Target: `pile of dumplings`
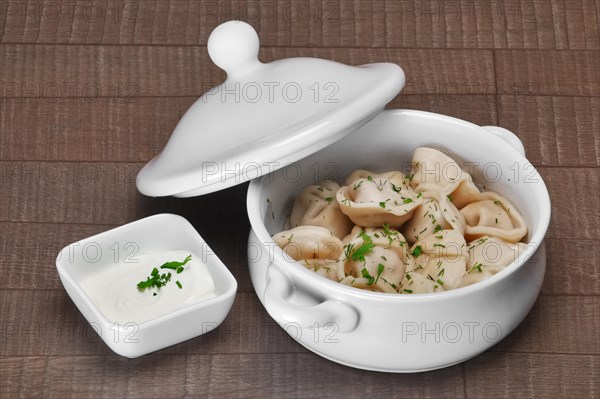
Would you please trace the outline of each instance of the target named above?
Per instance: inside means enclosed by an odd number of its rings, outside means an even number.
[[[406,175],[398,170],[379,174],[363,170],[353,171],[342,187],[336,181],[325,181],[305,188],[295,200],[286,230],[274,235],[273,239],[285,254],[323,277],[353,287],[379,292],[399,294],[413,294],[446,291],[476,283],[490,277],[515,261],[526,247],[521,241],[527,235],[527,227],[522,216],[507,199],[494,192],[481,192],[473,182],[471,176],[450,157],[435,149],[420,146],[413,154],[411,174]]]

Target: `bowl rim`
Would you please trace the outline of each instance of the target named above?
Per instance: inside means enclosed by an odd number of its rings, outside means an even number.
[[[132,228],[140,228],[139,224],[175,222],[183,229],[187,230],[186,234],[192,235],[206,244],[207,248],[214,254],[204,239],[195,229],[188,220],[179,215],[168,213],[160,213],[127,223],[69,244],[60,251],[55,262],[62,283],[69,297],[79,309],[79,302],[84,302],[97,320],[105,326],[112,326],[116,323],[108,319],[81,286],[65,268],[61,254],[75,244],[84,244],[95,239],[103,238]],[[219,257],[215,255],[216,265],[221,268],[227,282],[226,289],[219,294],[212,298],[187,305],[152,319],[139,323],[134,323],[139,329],[146,328],[167,323],[172,319],[181,315],[215,305],[236,294],[237,288],[237,282],[235,278]],[[76,295],[72,295],[67,289],[65,282],[74,290]],[[129,323],[118,323],[118,329],[124,329]],[[91,322],[88,317],[84,314],[87,321]]]
[[[325,278],[309,270],[298,262],[292,262],[287,259],[282,249],[275,244],[267,230],[261,216],[260,208],[262,200],[261,193],[268,174],[250,182],[247,194],[247,211],[251,227],[263,248],[268,244],[273,244],[274,251],[272,263],[278,265],[290,265],[284,271],[304,282],[308,282],[328,288],[329,296],[342,295],[346,297],[350,297],[389,302],[432,302],[471,295],[498,283],[521,268],[539,249],[544,249],[544,239],[549,225],[551,214],[551,206],[550,197],[545,183],[538,171],[539,181],[529,189],[539,191],[539,198],[540,220],[536,226],[535,233],[530,239],[524,252],[514,261],[499,272],[486,279],[468,286],[447,291],[407,295],[375,292],[348,286]],[[373,121],[377,121],[380,117],[400,116],[426,118],[441,123],[459,124],[465,127],[488,135],[489,140],[493,142],[494,146],[503,146],[511,150],[518,161],[530,163],[525,156],[503,139],[488,132],[483,127],[461,119],[441,114],[416,110],[395,109],[382,111]]]

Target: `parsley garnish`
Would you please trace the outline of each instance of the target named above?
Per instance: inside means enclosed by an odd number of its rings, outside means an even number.
[[[402,188],[395,185],[396,184],[391,183],[392,189],[394,192],[399,193],[400,193],[401,189]]]
[[[482,264],[478,262],[467,272],[469,273],[473,272],[475,270],[479,270],[477,271],[482,272]]]
[[[375,278],[374,277],[370,275],[369,271],[365,268],[364,267],[361,271],[362,277],[368,279],[367,284],[368,285],[372,285],[375,280]]]
[[[377,277],[376,275],[375,283],[376,283],[383,272],[385,267],[383,264],[379,263],[378,266]]]
[[[502,205],[501,201],[497,200],[494,200],[494,204],[498,206],[502,206]]]
[[[170,281],[172,276],[171,272],[160,274],[159,269],[154,267],[149,276],[145,281],[141,281],[137,284],[137,288],[142,291],[147,288],[151,288],[155,287],[159,289],[164,286]],[[184,270],[183,266],[187,264],[191,259],[191,255],[188,255],[183,262],[175,261],[165,263],[158,268],[163,269],[167,269],[174,270],[178,275]],[[182,288],[181,284],[178,280],[176,283],[180,289]],[[154,297],[156,294],[154,292]]]
[[[363,231],[359,235],[363,240],[365,242],[352,253],[351,257],[353,261],[359,260],[363,262],[365,261],[365,255],[371,252],[375,246],[372,242],[372,238]]]
[[[422,250],[421,246],[416,246],[414,250],[411,252],[414,257],[416,258],[420,256],[422,252]]]
[[[330,204],[332,203],[333,199],[333,197],[326,197],[325,200]]]
[[[442,230],[441,224],[440,226],[439,224],[437,225],[436,226],[434,230],[434,233],[436,233]]]
[[[408,204],[413,202],[414,201],[410,198],[403,198],[403,200],[404,204]]]

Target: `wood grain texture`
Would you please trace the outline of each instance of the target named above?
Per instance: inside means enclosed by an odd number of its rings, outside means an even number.
[[[84,318],[68,296],[63,290],[0,290],[0,308],[8,321],[2,321],[3,344],[0,350],[0,356],[27,355],[112,355],[111,351]],[[156,354],[206,354],[229,353],[307,353],[308,351],[277,325],[265,311],[254,292],[238,293],[229,317],[215,330],[189,341],[161,350]],[[112,330],[101,330],[102,336],[116,339]],[[210,324],[213,320],[198,320],[198,323],[206,322]]]
[[[64,246],[82,239],[110,229],[118,225],[101,225],[45,223],[14,223],[0,222],[0,273],[3,277],[0,281],[0,289],[51,289],[62,290],[62,285],[55,270],[55,258]],[[546,244],[548,257],[542,293],[550,295],[600,295],[600,265],[597,261],[600,256],[600,240],[583,240],[546,238]],[[240,220],[240,225],[234,229],[203,226],[192,219],[195,227],[209,245],[235,276],[238,282],[238,292],[254,292],[252,287],[247,269],[247,247],[246,242],[250,226],[246,220]],[[177,210],[165,209],[167,213]],[[30,267],[33,262],[36,266]]]
[[[528,159],[536,165],[571,166],[600,166],[600,98],[566,97],[541,97],[532,95],[518,96],[500,96],[498,103],[499,125],[515,132],[524,143]]]
[[[600,51],[543,51],[529,50],[525,51],[507,50],[496,50],[494,53],[497,78],[498,94],[514,95],[514,93],[531,93],[535,95],[600,96]],[[539,67],[544,64],[544,68]]]
[[[147,161],[160,152],[179,119],[196,98],[192,97],[171,97],[167,98],[92,98],[12,98],[2,100],[0,111],[0,158],[4,160],[132,161]],[[530,94],[501,96],[497,100],[495,95],[480,95],[457,92],[449,87],[445,93],[416,92],[410,95],[409,88],[389,104],[388,108],[408,108],[440,113],[468,120],[481,125],[500,125],[516,133],[524,143],[528,157],[536,166],[600,166],[600,112],[600,98],[566,97],[541,97]]]
[[[6,160],[85,161],[110,161],[117,162],[148,161],[161,151],[178,121],[191,104],[195,101],[196,97],[99,98],[94,99],[80,98],[13,98],[3,99],[0,109],[0,159]],[[413,94],[404,93],[389,104],[389,108],[408,108],[440,113],[466,119],[482,125],[497,124],[495,95],[479,95],[467,93],[456,93],[450,86],[445,93],[433,94],[416,90]]]
[[[43,98],[74,97],[94,98],[99,97],[177,96],[199,96],[215,85],[224,81],[224,73],[211,63],[206,48],[173,46],[136,46],[32,45],[2,45],[0,79],[2,83],[1,97],[39,97]],[[324,58],[353,65],[367,64],[374,60],[392,62],[402,65],[407,77],[406,86],[409,91],[432,93],[445,93],[449,90],[455,90],[459,93],[480,94],[495,93],[493,56],[490,50],[386,49],[358,49],[267,47],[260,50],[260,59],[264,62],[282,58],[305,56]]]
[[[505,398],[564,397],[591,398],[597,397],[600,392],[600,356],[579,356],[536,354],[502,354],[489,352],[465,363],[465,373],[466,393],[468,397]],[[504,382],[501,384],[493,384],[496,379]]]
[[[600,396],[600,236],[600,0],[500,0],[478,1],[438,0],[97,0],[88,2],[64,0],[0,0],[0,276],[0,397],[91,397],[347,397],[484,398],[546,397],[591,398]],[[225,74],[210,62],[206,49],[207,36],[218,23],[235,18],[247,21],[257,29],[263,47],[259,57],[264,61],[296,56],[316,56],[355,65],[383,61],[399,63],[408,76],[404,90],[387,107],[425,110],[458,117],[482,125],[499,125],[516,132],[548,187],[552,202],[552,219],[546,239],[547,269],[541,295],[526,319],[504,340],[485,353],[459,366],[411,376],[357,371],[322,359],[295,342],[269,317],[255,295],[247,270],[246,241],[249,228],[245,200],[247,184],[195,199],[145,198],[135,189],[135,175],[142,165],[160,151],[182,114],[196,98],[223,79]],[[189,220],[234,274],[239,284],[237,299],[227,320],[216,331],[138,359],[130,360],[114,355],[91,329],[63,289],[54,265],[57,252],[69,243],[161,211],[180,214]]]
[[[341,366],[310,354],[237,355],[204,355],[168,356],[152,355],[133,360],[103,356],[53,357],[8,357],[0,360],[0,377],[9,383],[2,385],[0,393],[12,396],[62,398],[70,395],[89,398],[123,396],[143,399],[152,397],[169,398],[181,397],[240,398],[288,397],[295,396],[314,398],[330,397],[337,398],[358,398],[368,396],[431,398],[459,398],[464,396],[462,368],[458,366],[433,372],[414,375],[398,375],[360,371]],[[339,384],[345,381],[360,381],[360,384]],[[27,381],[35,375],[36,381]],[[43,384],[53,380],[54,384]]]
[[[162,0],[94,1],[93,6],[88,3],[74,4],[66,0],[13,1],[5,5],[0,32],[0,42],[11,43],[93,44],[198,45],[205,44],[212,29],[222,22],[233,18],[246,21],[256,28],[264,46],[377,47],[557,49],[599,49],[598,16],[594,0],[567,0],[550,2],[541,0],[494,0],[487,2],[461,2],[453,0],[375,0],[369,3],[356,0],[251,0],[247,1],[181,0],[170,2]]]
[[[2,328],[4,344],[0,350],[0,356],[48,354],[46,355],[87,355],[110,354],[110,350],[89,325],[64,291],[60,290],[0,290],[0,309],[9,321],[2,322]],[[494,351],[542,353],[600,354],[600,343],[595,339],[600,323],[594,316],[600,311],[600,298],[596,296],[550,296],[542,295],[527,318],[504,340],[490,350]],[[156,354],[208,354],[231,353],[283,353],[308,352],[305,348],[298,344],[279,327],[265,311],[254,292],[242,292],[237,295],[233,309],[224,323],[214,331],[183,343],[161,350]],[[103,336],[113,337],[113,331],[102,331]],[[587,328],[572,329],[572,325],[586,325]]]
[[[584,169],[574,168],[565,169],[557,168],[537,168],[548,188],[552,205],[552,215],[547,237],[558,238],[570,238],[595,239],[600,236],[600,214],[593,209],[600,209],[600,199],[597,195],[600,190],[600,168],[588,168]]]
[[[0,223],[0,274],[4,276],[0,283],[0,289],[63,289],[56,271],[55,260],[60,252],[65,246],[91,236],[118,227],[116,225],[65,224],[48,223]],[[206,241],[211,249],[228,267],[237,279],[239,292],[252,292],[252,288],[247,269],[247,240],[249,232],[249,222],[245,219],[240,220],[238,226],[233,227],[209,227],[197,223],[194,219],[190,219],[196,229]],[[176,210],[165,209],[164,212],[176,212]],[[575,283],[578,288],[583,289],[579,284]]]
[[[0,170],[2,174],[2,182],[12,189],[0,191],[0,199],[3,205],[0,209],[0,221],[120,224],[169,208],[173,212],[180,213],[198,225],[209,227],[222,227],[223,220],[246,220],[245,194],[247,185],[243,184],[214,194],[190,199],[161,198],[151,199],[138,193],[135,186],[135,176],[143,163],[83,163],[0,161]],[[596,168],[569,168],[567,177],[564,170],[550,167],[539,167],[538,171],[548,186],[552,203],[553,215],[548,233],[548,238],[585,239],[597,239],[600,235],[600,223],[597,211],[600,204],[597,194],[600,189],[600,170]],[[201,209],[211,209],[211,212],[200,212]]]

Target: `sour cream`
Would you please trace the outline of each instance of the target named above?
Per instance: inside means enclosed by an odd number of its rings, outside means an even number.
[[[82,288],[104,316],[110,321],[122,324],[131,323],[139,324],[160,317],[196,303],[207,300],[216,296],[214,282],[209,269],[199,256],[186,250],[176,250],[138,256],[119,263],[112,263],[99,267],[97,272],[82,282]],[[155,266],[159,270],[159,274],[168,273],[172,274],[171,280],[159,289],[155,288],[147,288],[142,291],[137,288],[137,284],[141,281],[146,281]],[[178,275],[175,270],[159,268],[163,263],[174,261],[182,262],[188,255],[192,256],[191,260],[184,266],[184,270]],[[181,289],[175,282],[181,282]]]

